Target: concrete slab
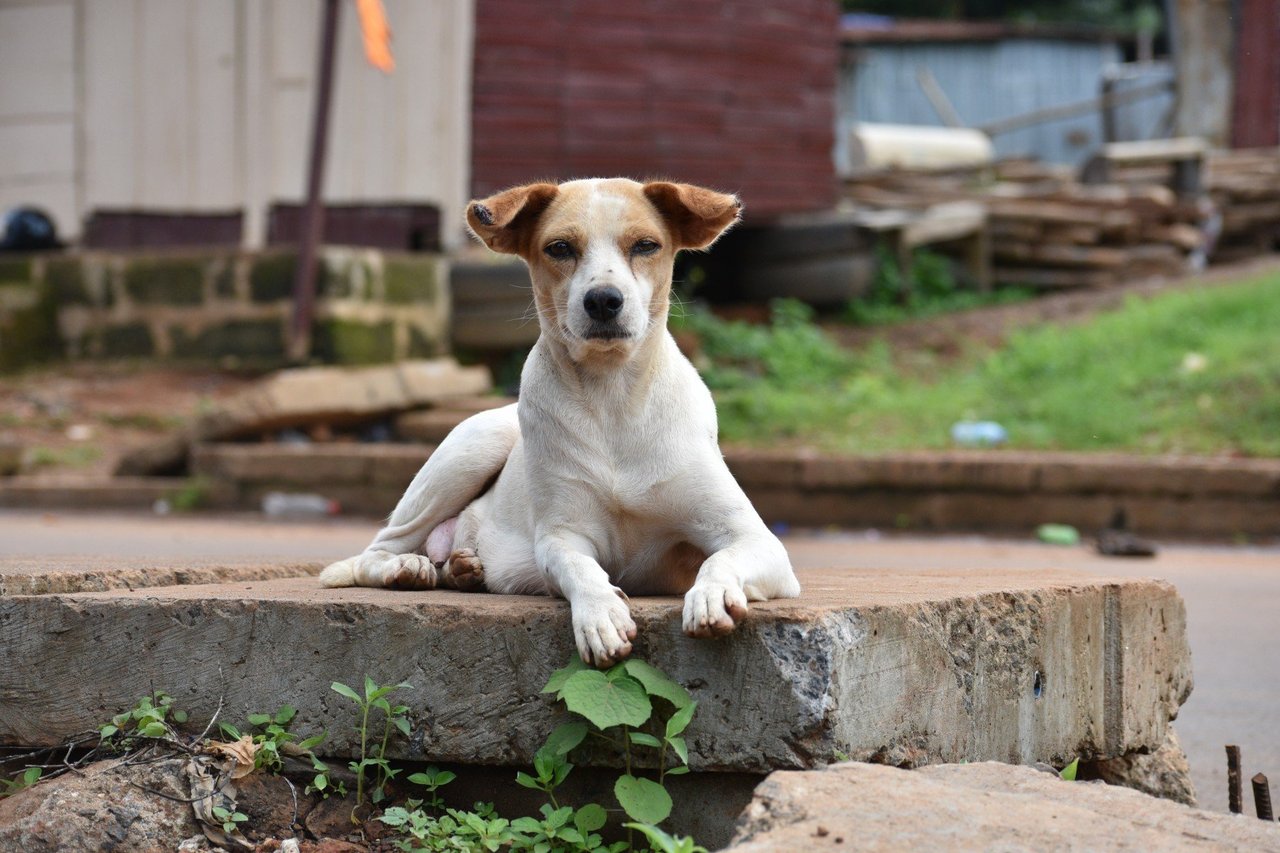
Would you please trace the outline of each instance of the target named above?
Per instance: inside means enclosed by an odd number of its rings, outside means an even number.
[[[1040,851],[1045,850],[1171,851],[1280,850],[1280,825],[1251,818],[1214,814],[1109,785],[1066,781],[1030,768],[984,763],[933,766],[912,773],[888,767],[849,763],[811,772],[780,771],[771,775],[760,786],[739,820],[735,841],[727,850],[746,853],[799,850],[857,850],[861,851],[960,850]]]
[[[1058,762],[1158,748],[1192,685],[1183,604],[1173,587],[1158,581],[1108,579],[1064,571],[907,572],[813,570],[801,574],[806,593],[798,600],[757,604],[735,634],[719,641],[691,641],[680,633],[679,599],[635,598],[632,606],[640,632],[637,652],[685,684],[702,705],[688,733],[694,769],[757,772],[824,765],[839,754],[907,766],[944,761]],[[0,679],[0,743],[48,745],[94,726],[153,689],[165,689],[198,719],[226,700],[225,717],[235,720],[288,703],[299,708],[299,731],[330,731],[332,754],[350,753],[351,709],[328,688],[333,680],[357,685],[366,674],[383,683],[410,682],[402,700],[412,708],[413,737],[391,747],[397,757],[498,765],[525,765],[558,719],[552,703],[538,690],[572,652],[567,604],[553,599],[476,594],[319,588],[309,579],[0,598],[0,644],[8,658]]]
[[[326,563],[322,561],[287,561],[265,564],[259,559],[161,559],[130,560],[123,564],[116,558],[102,556],[10,558],[0,562],[0,596],[37,595],[115,590],[304,577],[316,576]]]

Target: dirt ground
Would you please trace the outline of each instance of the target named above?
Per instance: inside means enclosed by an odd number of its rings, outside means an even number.
[[[79,364],[46,367],[0,378],[0,442],[15,442],[24,448],[24,473],[72,473],[104,476],[111,473],[122,452],[145,445],[181,428],[184,423],[204,408],[250,384],[255,377],[210,370],[182,370],[141,364]]]

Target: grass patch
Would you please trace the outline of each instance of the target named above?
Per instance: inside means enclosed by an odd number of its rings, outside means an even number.
[[[102,450],[96,446],[86,445],[75,445],[58,448],[42,446],[35,447],[28,451],[27,465],[31,468],[58,467],[80,468],[92,465],[102,457]]]
[[[705,356],[699,366],[718,399],[722,436],[726,441],[761,444],[788,440],[846,453],[948,447],[950,425],[966,417],[997,421],[1008,429],[1011,447],[1066,450],[1120,450],[1147,453],[1280,455],[1280,276],[1272,274],[1232,285],[1168,294],[1149,300],[1130,299],[1122,308],[1069,328],[1046,326],[1015,333],[1001,349],[974,351],[950,366],[921,353],[891,354],[883,343],[857,355],[844,351],[812,325],[804,307],[788,302],[777,307],[771,326],[753,327],[695,312],[673,322],[699,335]]]

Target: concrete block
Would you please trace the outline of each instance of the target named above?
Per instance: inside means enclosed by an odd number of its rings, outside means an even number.
[[[453,397],[484,393],[491,383],[486,367],[462,367],[449,358],[359,369],[328,367],[280,371],[221,404],[217,410],[204,416],[196,423],[195,434],[201,441],[231,438],[317,423],[356,423],[381,417],[396,411],[420,407]]]
[[[806,592],[800,599],[755,604],[733,635],[717,641],[684,638],[678,598],[634,598],[631,603],[639,631],[637,652],[687,686],[701,705],[688,734],[695,770],[752,772],[821,766],[839,754],[906,765],[966,759],[1064,763],[1073,758],[1110,757],[1161,745],[1169,717],[1192,688],[1182,601],[1170,585],[1155,581],[1111,580],[1066,572],[929,573],[808,571],[800,576]],[[0,641],[8,660],[0,676],[0,743],[43,745],[84,730],[154,689],[165,689],[191,710],[209,712],[223,695],[230,719],[287,702],[300,709],[298,730],[330,732],[329,754],[350,754],[348,709],[332,699],[330,682],[358,683],[366,674],[383,683],[406,681],[415,687],[402,698],[411,708],[413,736],[390,747],[396,757],[501,765],[526,764],[559,717],[539,688],[573,653],[567,603],[549,598],[366,589],[323,589],[309,579],[0,599]]]
[[[804,469],[813,453],[804,451],[785,450],[773,451],[736,448],[725,452],[725,460],[738,483],[744,487],[793,488],[800,486]]]
[[[102,328],[99,340],[99,355],[108,358],[130,358],[154,355],[155,343],[150,327],[144,323],[136,322]]]
[[[286,347],[283,320],[276,318],[226,320],[221,322],[209,322],[194,333],[189,332],[186,324],[175,324],[170,327],[171,356],[176,359],[214,360],[232,358],[245,362],[278,363],[284,360]]]
[[[396,354],[395,345],[394,324],[388,320],[368,322],[348,319],[331,318],[316,321],[313,328],[312,355],[327,363],[358,365],[386,363],[394,360]]]
[[[42,595],[201,584],[212,584],[315,576],[325,563],[317,561],[286,561],[270,564],[248,559],[202,558],[184,560],[178,566],[171,560],[135,558],[123,563],[116,557],[25,557],[9,558],[0,563],[0,596]]]
[[[803,483],[808,488],[858,489],[874,486],[908,490],[984,489],[999,492],[1027,492],[1036,485],[1038,458],[1031,454],[988,454],[951,451],[938,453],[910,453],[855,457],[818,457],[808,460],[804,468]]]
[[[388,304],[434,303],[440,299],[440,257],[433,255],[387,254],[383,265],[384,299]]]
[[[134,302],[139,304],[198,305],[204,301],[204,269],[207,259],[191,257],[158,257],[154,258],[131,258],[124,262],[123,285],[125,291]]]
[[[291,299],[297,258],[293,253],[265,253],[254,258],[249,273],[249,290],[252,301],[262,303]]]
[[[870,851],[935,850],[1044,850],[1048,849],[1149,851],[1280,850],[1280,825],[1203,811],[1120,787],[1066,781],[1031,768],[988,763],[927,767],[912,771],[866,764],[844,763],[819,771],[773,773],[761,784],[739,820],[734,843],[725,849],[739,853],[826,849],[851,849]]]

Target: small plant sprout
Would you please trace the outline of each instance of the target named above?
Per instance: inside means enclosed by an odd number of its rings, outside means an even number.
[[[230,835],[238,832],[241,824],[248,821],[248,816],[240,811],[234,811],[221,806],[214,806],[211,811],[216,819],[221,822],[221,828],[225,834]]]
[[[350,762],[349,767],[357,776],[357,794],[355,809],[363,805],[368,771],[375,772],[370,799],[376,805],[386,797],[385,785],[399,773],[386,758],[386,749],[393,727],[406,737],[411,732],[407,716],[409,708],[403,705],[392,706],[387,697],[397,690],[412,689],[409,684],[377,685],[370,677],[365,676],[363,696],[345,684],[334,682],[331,689],[354,702],[359,710],[359,724],[360,760]],[[383,713],[384,722],[381,740],[375,746],[370,739],[370,713],[376,709]]]
[[[412,774],[406,778],[411,783],[424,787],[427,792],[427,798],[424,802],[428,806],[436,810],[442,809],[444,805],[442,798],[436,793],[440,788],[456,779],[456,774],[450,771],[441,770],[431,765],[426,771]]]
[[[1071,782],[1076,781],[1079,763],[1079,758],[1076,758],[1062,769],[1059,774],[1063,780]]]
[[[111,722],[99,728],[99,736],[104,745],[123,748],[137,738],[171,738],[174,734],[171,723],[184,724],[188,718],[187,712],[173,707],[174,699],[162,691],[158,691],[151,696],[142,698],[134,707],[113,717]]]
[[[656,826],[651,826],[640,823],[628,823],[623,826],[642,832],[648,839],[652,849],[656,853],[709,853],[707,848],[696,844],[692,838],[688,837],[672,836]]]
[[[42,768],[37,766],[28,767],[11,779],[0,778],[0,798],[10,796],[35,784],[42,777]]]

